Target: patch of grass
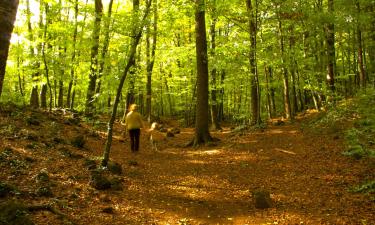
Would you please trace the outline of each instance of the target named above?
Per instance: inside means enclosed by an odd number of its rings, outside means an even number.
[[[313,120],[304,126],[312,128],[316,131],[322,132],[322,129],[328,129],[334,133],[341,133],[345,136],[346,148],[343,152],[344,155],[360,159],[364,157],[374,157],[375,153],[372,149],[375,144],[375,112],[371,106],[375,105],[375,89],[367,89],[366,92],[361,92],[352,99],[343,101],[330,105],[327,111],[323,112]],[[353,124],[349,129],[348,124]]]
[[[371,180],[371,181],[364,182],[364,183],[353,188],[350,191],[354,193],[360,193],[368,195],[371,200],[374,201],[375,201],[375,180]]]

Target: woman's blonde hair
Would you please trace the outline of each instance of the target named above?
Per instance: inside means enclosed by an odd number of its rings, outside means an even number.
[[[133,111],[137,110],[138,107],[137,104],[131,104],[129,107],[129,111]]]

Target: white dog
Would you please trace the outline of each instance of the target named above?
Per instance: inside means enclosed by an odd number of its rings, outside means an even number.
[[[149,128],[150,136],[150,143],[153,150],[157,151],[159,150],[157,145],[158,145],[159,142],[167,140],[165,134],[158,131],[159,124],[155,122],[153,122],[150,129]]]

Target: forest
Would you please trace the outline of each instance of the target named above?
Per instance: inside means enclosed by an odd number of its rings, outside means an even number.
[[[0,169],[0,224],[269,224],[374,224],[375,199],[375,0],[88,0],[0,0]],[[130,151],[130,139],[123,123],[134,103],[143,120],[140,137],[140,152]]]

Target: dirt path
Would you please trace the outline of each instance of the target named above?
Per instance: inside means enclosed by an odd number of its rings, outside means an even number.
[[[342,156],[343,140],[336,135],[325,135],[301,130],[300,124],[271,127],[262,132],[254,132],[241,135],[233,135],[227,130],[212,135],[223,140],[217,147],[204,147],[195,149],[172,147],[179,143],[186,143],[192,136],[193,130],[187,129],[161,146],[162,151],[152,152],[144,139],[141,152],[136,155],[128,154],[127,146],[122,143],[115,144],[111,156],[126,167],[124,176],[127,184],[126,190],[111,197],[109,204],[117,204],[116,214],[110,224],[125,224],[120,215],[133,215],[127,223],[142,224],[309,224],[361,224],[374,224],[373,216],[375,204],[365,196],[348,192],[353,185],[359,184],[365,174],[374,174],[374,165],[369,172],[368,161],[358,161]],[[261,189],[269,191],[273,200],[273,207],[266,210],[255,209],[251,192]],[[136,166],[129,165],[133,161],[139,162]]]
[[[91,126],[66,123],[60,116],[33,113],[42,123],[35,125],[25,125],[24,118],[29,115],[20,115],[18,120],[3,115],[0,125],[7,128],[0,140],[0,170],[0,181],[16,186],[20,194],[11,194],[0,198],[0,203],[10,198],[30,204],[48,204],[58,209],[77,224],[103,225],[176,224],[239,224],[357,224],[370,225],[375,224],[374,215],[375,202],[367,195],[349,192],[349,190],[367,180],[374,179],[375,163],[373,159],[356,160],[342,155],[344,139],[339,134],[331,133],[321,130],[314,132],[303,128],[300,122],[269,127],[263,131],[257,131],[232,134],[229,129],[211,134],[221,140],[217,146],[194,148],[177,147],[188,142],[193,136],[193,129],[182,129],[181,133],[159,145],[160,151],[153,151],[147,141],[147,135],[142,135],[141,152],[131,155],[127,141],[121,143],[119,133],[115,133],[111,154],[111,160],[120,163],[123,169],[123,173],[114,177],[121,183],[120,188],[98,191],[90,186],[90,173],[86,164],[88,159],[99,161],[102,154],[105,138],[105,132],[99,133]],[[273,206],[266,210],[255,209],[252,193],[260,189],[268,191],[271,195]],[[32,212],[32,217],[36,224],[66,224],[49,211]],[[78,135],[84,135],[86,139],[85,148],[72,147],[71,139]],[[48,183],[39,182],[37,176],[46,172],[49,176]],[[118,132],[123,128],[117,123],[114,130]],[[44,193],[45,189],[53,193]],[[17,138],[11,135],[18,133]]]

